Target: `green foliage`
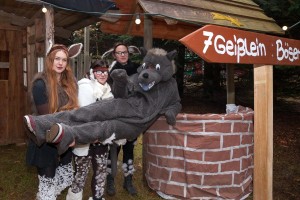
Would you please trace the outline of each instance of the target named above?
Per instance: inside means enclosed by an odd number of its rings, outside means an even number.
[[[290,1],[284,0],[254,0],[254,2],[258,4],[264,11],[266,15],[272,18],[277,22],[279,26],[283,26],[285,25],[289,27],[295,25],[300,19],[300,0],[288,0]],[[300,24],[298,24],[298,25],[289,30],[288,33],[289,37],[296,39],[300,39]]]
[[[300,0],[293,0],[289,1],[283,0],[254,0],[257,4],[261,6],[261,7],[268,16],[274,18],[275,20],[286,19],[290,19],[291,23],[297,23],[295,22],[299,21],[300,13]]]

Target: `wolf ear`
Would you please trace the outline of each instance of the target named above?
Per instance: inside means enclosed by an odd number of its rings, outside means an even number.
[[[142,47],[140,47],[140,51],[142,56],[146,56],[146,55],[148,51],[146,48]]]
[[[82,49],[83,45],[82,43],[75,43],[77,44],[73,44],[68,48],[69,56],[70,58],[74,58],[78,56],[80,53]]]
[[[172,51],[168,53],[167,53],[166,57],[167,55],[167,57],[170,61],[174,59],[177,54],[177,52],[178,51],[174,50]]]

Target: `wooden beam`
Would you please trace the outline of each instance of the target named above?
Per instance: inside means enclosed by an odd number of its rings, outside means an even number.
[[[88,70],[90,65],[90,61],[89,57],[90,53],[89,51],[90,47],[90,31],[89,26],[88,26],[84,28],[84,61],[83,70],[82,68],[83,73],[81,74],[85,74]]]
[[[227,98],[227,104],[235,104],[235,92],[234,75],[234,64],[226,64],[226,82]]]
[[[23,27],[15,26],[8,24],[4,23],[0,23],[0,29],[11,30],[19,30],[17,31],[22,30],[23,30]]]
[[[19,2],[24,2],[38,4],[42,4],[40,1],[36,0],[15,0]]]
[[[273,65],[254,65],[254,130],[254,200],[272,200],[272,196],[273,162]]]
[[[35,35],[34,34],[30,34],[30,36],[28,33],[27,42],[30,46],[31,45],[35,44],[36,40],[35,39]],[[36,29],[32,28],[33,27],[35,27],[33,26],[31,28],[30,26],[31,33],[33,29],[34,30]]]
[[[36,56],[41,57],[43,57],[45,53],[45,33],[44,29],[45,25],[45,19],[43,18],[36,18],[35,21],[35,52]]]
[[[22,17],[9,13],[5,12],[1,10],[0,11],[0,18],[7,19],[5,20],[10,22],[10,24],[23,27],[27,27],[24,25],[27,24],[31,21],[30,20],[24,17]]]
[[[35,23],[35,19],[38,18],[44,18],[44,14],[40,8],[30,19],[27,23],[27,24],[24,25],[26,26],[30,26],[34,24]]]
[[[153,38],[152,27],[153,29],[152,24],[153,24],[152,21],[152,17],[148,16],[145,16],[144,19],[144,25],[145,23],[144,28],[144,48],[148,49],[152,48],[153,44]]]
[[[177,23],[176,25],[167,25],[165,21],[163,20],[152,20],[152,32],[153,38],[157,38],[173,40],[178,40],[191,33],[195,31],[200,27],[195,26],[181,23]],[[101,26],[101,31],[105,33],[109,33],[121,35],[127,34],[135,36],[139,36],[143,37],[144,35],[144,24],[146,23],[141,23],[139,26],[132,26],[130,30],[128,32],[127,30],[127,26],[128,28],[130,22],[121,20],[113,24],[106,22],[102,22],[100,28]],[[144,17],[141,17],[142,22]]]
[[[27,65],[26,63],[27,69],[27,83],[31,83],[30,82],[34,76],[35,73],[37,73],[37,59],[35,53],[35,27],[33,26],[29,26],[31,27],[27,27],[27,60]]]
[[[45,54],[46,54],[49,48],[50,44],[50,42],[55,43],[54,38],[54,11],[52,6],[46,6],[47,10],[48,10],[45,14]]]
[[[44,18],[36,18],[35,21],[35,41],[38,42],[44,42],[45,40],[45,33],[44,29],[45,23]]]
[[[68,39],[71,35],[73,32],[69,30],[62,28],[64,27],[59,27],[55,26],[55,33],[54,31],[55,36],[60,37],[66,39]]]

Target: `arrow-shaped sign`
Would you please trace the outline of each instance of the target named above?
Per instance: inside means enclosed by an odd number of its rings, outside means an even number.
[[[207,25],[188,35],[181,39],[179,41],[197,54],[207,62],[224,63],[253,64],[289,65],[296,65],[300,66],[300,41],[296,40],[283,38],[262,34],[235,29],[219,26],[211,25]]]

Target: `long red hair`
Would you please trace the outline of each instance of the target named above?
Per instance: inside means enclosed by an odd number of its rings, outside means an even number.
[[[54,45],[47,56],[46,57],[45,68],[44,70],[48,84],[49,111],[52,113],[59,111],[67,110],[71,110],[79,107],[78,98],[78,90],[77,83],[72,71],[70,64],[70,60],[67,48],[63,45]],[[64,52],[67,56],[67,65],[65,70],[61,73],[60,82],[61,83],[58,82],[57,78],[57,74],[53,69],[53,65],[55,57],[55,56],[58,51],[64,51]],[[63,89],[64,89],[68,96],[68,102],[67,104],[60,108],[59,109],[58,100],[58,93],[57,86],[59,83]]]

